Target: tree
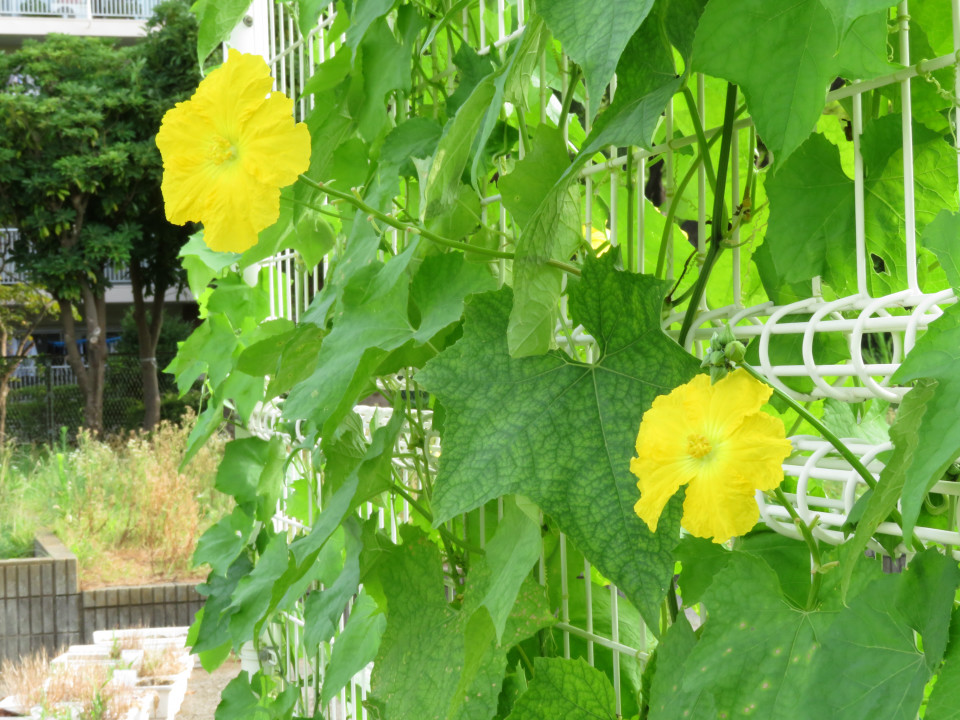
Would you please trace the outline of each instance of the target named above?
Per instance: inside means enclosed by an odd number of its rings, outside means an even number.
[[[25,41],[21,49],[0,58],[0,78],[6,78],[0,97],[0,219],[18,228],[21,234],[11,253],[16,265],[57,300],[69,365],[73,369],[85,401],[84,424],[96,433],[102,429],[102,399],[106,353],[105,268],[108,263],[124,264],[129,254],[130,228],[113,226],[107,222],[122,198],[121,190],[132,166],[134,133],[127,119],[130,105],[138,100],[129,93],[130,77],[137,71],[129,53],[101,39],[52,35],[43,42]],[[78,309],[86,330],[85,358],[81,356],[73,309]]]
[[[0,346],[4,355],[0,368],[0,446],[6,441],[7,402],[10,380],[34,346],[32,334],[47,315],[58,311],[56,302],[47,294],[28,284],[18,283],[9,285],[0,285]],[[12,355],[9,354],[8,345],[12,342],[17,346]]]
[[[153,140],[164,110],[186,96],[196,85],[198,74],[192,58],[197,29],[184,4],[172,2],[158,6],[148,37],[140,45],[120,48],[103,39],[50,35],[43,42],[25,41],[22,49],[0,57],[0,195],[0,224],[18,227],[21,238],[11,251],[18,268],[51,293],[57,302],[69,362],[85,399],[84,422],[93,432],[101,431],[106,344],[105,267],[129,265],[139,334],[147,428],[159,419],[159,391],[154,358],[165,292],[179,281],[176,256],[189,231],[171,226],[164,220],[160,190],[160,157]],[[77,308],[85,328],[85,352],[81,354],[73,309]],[[154,295],[148,310],[147,296]]]

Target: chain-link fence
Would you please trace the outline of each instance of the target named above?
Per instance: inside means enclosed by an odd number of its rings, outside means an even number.
[[[46,441],[59,437],[61,427],[65,427],[72,436],[83,423],[84,399],[73,372],[62,355],[39,355],[23,359],[11,379],[7,402],[6,432],[8,439],[20,442]],[[103,403],[103,424],[105,433],[113,433],[140,428],[144,417],[140,360],[136,355],[113,354],[108,356]],[[157,357],[160,370],[161,418],[178,421],[188,405],[197,408],[200,393],[193,391],[179,399],[173,377],[161,371],[173,357]],[[0,357],[2,364],[14,361],[12,357]]]

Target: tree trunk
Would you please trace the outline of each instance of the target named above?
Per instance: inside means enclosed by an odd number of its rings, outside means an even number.
[[[67,355],[67,361],[77,377],[78,385],[84,397],[84,426],[97,436],[103,433],[103,397],[107,351],[106,338],[106,310],[104,297],[95,295],[87,282],[83,281],[81,285],[83,305],[83,315],[86,328],[86,366],[76,344],[76,333],[72,313],[72,302],[68,300],[58,299]]]
[[[131,286],[133,297],[133,314],[137,329],[144,409],[143,430],[150,430],[160,421],[161,402],[157,361],[155,356],[162,325],[166,286],[154,285],[154,294],[150,312],[148,316],[144,294],[144,286],[142,272],[138,262],[131,260],[130,269]]]

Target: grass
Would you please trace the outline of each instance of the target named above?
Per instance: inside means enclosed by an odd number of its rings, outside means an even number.
[[[55,447],[0,448],[0,557],[23,557],[32,554],[34,532],[43,528],[51,530],[77,555],[81,582],[86,587],[118,583],[191,579],[200,575],[191,569],[191,558],[197,539],[204,530],[229,510],[228,499],[213,489],[216,468],[222,453],[222,442],[214,440],[207,444],[181,473],[178,468],[194,418],[188,416],[181,426],[165,422],[151,433],[137,432],[100,441],[81,431],[73,448],[63,439]]]

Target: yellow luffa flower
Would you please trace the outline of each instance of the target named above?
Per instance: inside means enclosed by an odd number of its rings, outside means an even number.
[[[773,490],[783,479],[781,463],[791,453],[791,443],[786,439],[782,422],[761,411],[761,407],[770,397],[772,390],[741,368],[712,385],[708,375],[698,375],[691,381],[656,399],[643,417],[636,444],[638,457],[631,460],[631,470],[639,479],[640,500],[635,504],[635,512],[655,532],[663,508],[682,485],[686,485],[682,524],[689,533],[720,543],[749,531],[757,523],[759,512],[754,496],[756,489]]]
[[[311,147],[309,131],[303,122],[295,124],[292,116],[293,102],[281,92],[271,92],[272,81],[267,64],[260,56],[243,54],[231,49],[226,63],[207,75],[189,101],[179,103],[165,114],[155,141],[163,158],[164,170],[162,188],[167,218],[172,223],[181,225],[188,221],[203,222],[205,243],[214,250],[242,252],[257,242],[259,232],[278,220],[280,188],[291,184],[308,168]]]
[[[601,248],[604,244],[609,243],[609,239],[604,231],[596,228],[590,227],[590,241],[591,247],[595,250]],[[607,252],[610,248],[609,244],[596,254],[600,257]],[[587,227],[583,224],[582,229],[583,234],[586,235]]]

